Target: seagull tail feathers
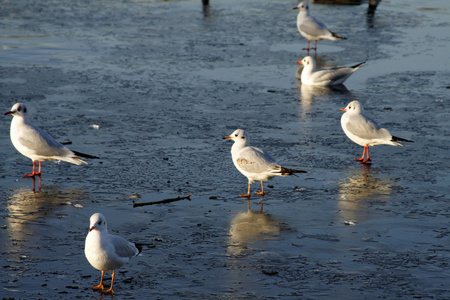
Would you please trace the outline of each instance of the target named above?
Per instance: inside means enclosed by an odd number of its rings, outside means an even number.
[[[350,67],[350,68],[357,69],[361,67],[365,62],[366,61],[360,63]]]
[[[86,158],[91,159],[99,159],[99,157],[87,154],[85,154],[80,152],[74,151],[72,150],[73,153],[78,157]],[[80,161],[85,162],[83,161],[82,160],[78,158]]]
[[[136,244],[134,244],[138,251],[138,254],[137,252],[136,256],[140,254],[142,252],[143,248],[143,245],[145,244],[134,243]]]
[[[286,176],[295,174],[296,173],[307,173],[306,171],[293,169],[281,167],[281,172],[282,176]]]
[[[334,32],[330,31],[333,37],[337,39],[342,39],[346,40],[348,38],[339,35]]]
[[[413,142],[413,141],[401,138],[394,136],[393,135],[391,141],[396,142],[400,141],[405,142]]]

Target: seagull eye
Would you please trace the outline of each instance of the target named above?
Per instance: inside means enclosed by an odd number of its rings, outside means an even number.
[[[238,134],[235,134],[235,137],[238,137]]]
[[[243,139],[245,139],[245,136],[240,137]]]

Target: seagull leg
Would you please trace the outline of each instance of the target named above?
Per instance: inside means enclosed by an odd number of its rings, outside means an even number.
[[[261,191],[257,191],[256,194],[259,195],[263,196],[265,193],[263,190],[263,181],[259,181],[261,182]]]
[[[41,161],[39,161],[39,171],[37,172],[35,172],[36,165],[36,161],[33,161],[33,170],[31,174],[26,174],[23,176],[24,178],[33,177],[36,175],[40,175],[41,173]]]
[[[316,50],[317,48],[317,43],[318,41],[316,39],[315,43],[315,47],[314,48],[310,48]]]
[[[41,175],[41,161],[39,161],[39,170],[36,174],[35,172],[35,175]]]
[[[362,157],[358,159],[356,158],[353,160],[361,162],[364,161],[366,150],[367,148],[368,150],[368,146],[364,146],[364,148],[363,152]]]
[[[103,290],[103,293],[106,294],[112,294],[110,295],[114,294],[113,288],[113,284],[115,275],[115,270],[113,270],[111,282],[111,287],[107,290]]]
[[[369,148],[370,147],[366,146],[367,150],[367,158],[361,162],[361,163],[365,164],[369,162],[370,161],[371,161],[369,154]]]
[[[310,49],[310,40],[308,40],[307,48],[303,48],[302,50],[306,50],[309,51]]]
[[[106,272],[102,270],[101,280],[99,284],[99,285],[91,287],[91,289],[96,290],[104,291],[103,290],[103,282],[104,272]]]
[[[251,184],[249,179],[248,186],[248,193],[246,194],[240,194],[241,197],[248,197],[249,198],[251,194],[250,195],[250,190]]]

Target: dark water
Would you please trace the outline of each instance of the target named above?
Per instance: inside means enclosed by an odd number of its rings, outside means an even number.
[[[367,61],[340,89],[303,88],[296,78],[298,60],[305,56],[306,41],[296,32],[294,2],[276,1],[213,1],[206,9],[197,1],[8,1],[0,3],[0,103],[6,113],[15,102],[26,102],[33,122],[51,133],[58,140],[72,142],[70,148],[102,157],[86,166],[43,162],[42,192],[32,192],[33,180],[21,176],[31,170],[31,161],[17,153],[9,139],[10,117],[2,117],[0,181],[1,296],[16,298],[100,298],[88,288],[98,282],[101,273],[90,266],[83,253],[90,214],[101,211],[107,218],[111,232],[152,245],[117,273],[114,298],[192,299],[315,298],[449,298],[449,140],[449,5],[445,0],[429,2],[413,1],[381,2],[373,18],[366,17],[367,5],[341,6],[311,4],[311,13],[319,17],[333,30],[349,39],[345,41],[320,41],[317,53],[312,52],[320,67],[341,66]],[[231,143],[221,139],[238,128],[246,129],[255,145],[268,150],[282,165],[308,170],[308,174],[270,180],[262,208],[259,196],[252,196],[248,212],[246,200],[237,196],[246,190],[247,180],[234,168],[229,154]],[[395,135],[415,141],[402,147],[379,146],[371,149],[372,165],[368,168],[352,161],[362,153],[362,148],[348,140],[340,128],[340,109],[355,98],[364,104],[366,112]],[[191,194],[192,200],[133,209],[132,201],[151,201]]]

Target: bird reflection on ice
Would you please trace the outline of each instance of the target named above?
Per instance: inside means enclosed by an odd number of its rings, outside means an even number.
[[[392,192],[393,182],[389,177],[383,176],[377,172],[370,171],[370,165],[359,165],[359,166],[348,171],[348,172],[342,180],[338,187],[339,193],[338,209],[345,220],[360,222],[364,220],[367,215],[367,208],[373,205],[382,205],[389,200]]]
[[[311,111],[315,98],[319,99],[324,98],[328,99],[335,96],[339,95],[343,95],[347,98],[353,98],[352,94],[344,85],[328,86],[313,86],[309,85],[299,84],[298,87],[300,91],[299,96],[299,101],[302,117],[305,117]]]
[[[57,218],[55,211],[62,210],[69,204],[75,204],[88,199],[88,195],[81,189],[70,189],[65,191],[61,191],[54,187],[47,187],[48,191],[37,193],[29,189],[23,188],[15,189],[9,197],[6,207],[6,214],[4,215],[8,239],[3,241],[6,251],[10,255],[10,259],[14,260],[18,258],[17,256],[28,251],[30,247],[38,247],[42,238],[49,226],[48,221],[49,218]]]
[[[261,211],[253,211],[249,209],[247,212],[238,213],[231,221],[229,233],[228,249],[228,253],[232,255],[237,255],[244,254],[244,252],[251,249],[251,245],[250,244],[265,240],[275,239],[279,238],[279,232],[284,229],[281,222],[270,215]]]

